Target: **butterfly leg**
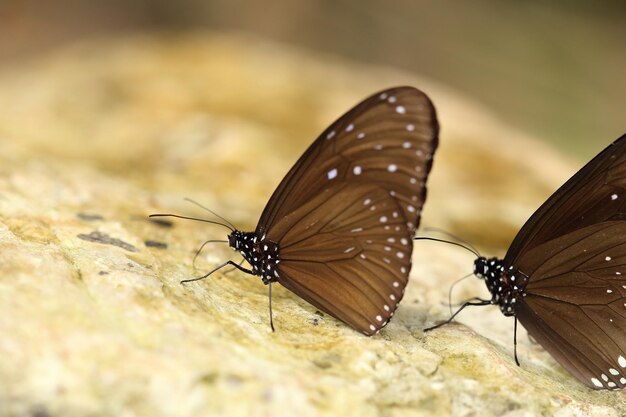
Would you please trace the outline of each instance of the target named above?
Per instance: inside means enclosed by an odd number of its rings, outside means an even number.
[[[517,327],[518,321],[517,316],[515,316],[514,331],[514,356],[517,366],[521,366],[517,355]]]
[[[181,284],[197,281],[207,278],[209,276],[220,269],[228,265],[231,265],[240,270],[243,272],[253,275],[252,271],[237,264],[231,260],[230,260],[215,268],[206,274],[200,277],[180,281]]]
[[[273,333],[275,331],[273,323],[272,303],[272,284],[271,280],[268,284],[269,290],[269,308],[270,322],[270,326]]]
[[[225,275],[226,275],[235,270],[236,268],[232,267],[234,268],[231,268],[223,273]],[[245,258],[242,257],[242,258],[238,264],[240,266],[241,266],[245,259]]]
[[[491,304],[491,300],[481,300],[476,302],[468,301],[463,304],[449,319],[443,322],[431,327],[424,329],[424,332],[430,331],[451,323],[456,316],[465,308],[469,306],[482,306]]]
[[[193,259],[192,264],[192,265],[195,269],[195,263],[197,258],[205,246],[210,243],[228,243],[228,241],[224,240],[207,240],[209,241],[205,241],[196,252]]]

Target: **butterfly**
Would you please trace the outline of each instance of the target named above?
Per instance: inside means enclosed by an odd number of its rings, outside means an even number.
[[[552,195],[530,218],[515,237],[504,259],[479,257],[474,261],[474,274],[484,280],[492,296],[490,300],[472,301],[465,303],[450,319],[468,305],[498,305],[503,315],[515,317],[515,330],[518,320],[535,340],[541,345],[566,369],[588,387],[595,389],[620,389],[626,387],[626,134],[595,157]]]
[[[429,98],[422,92],[412,87],[396,87],[379,92],[365,99],[334,122],[316,139],[292,167],[271,196],[254,231],[244,233],[229,225],[228,245],[241,254],[249,267],[242,266],[231,260],[224,263],[202,277],[187,281],[202,279],[221,268],[230,265],[248,274],[260,277],[263,283],[269,285],[271,321],[271,284],[277,282],[316,307],[368,336],[375,334],[388,323],[403,296],[411,268],[412,241],[426,196],[426,182],[438,142],[438,125],[435,110]]]

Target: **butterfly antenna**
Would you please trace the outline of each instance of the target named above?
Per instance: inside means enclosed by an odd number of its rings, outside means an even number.
[[[195,263],[197,258],[205,246],[210,243],[228,243],[228,241],[226,240],[207,240],[202,244],[196,252],[193,259],[192,264],[192,265],[195,270]]]
[[[234,227],[229,226],[229,225],[214,221],[203,219],[172,214],[153,214],[149,215],[150,218],[161,217],[171,217],[183,219],[203,222],[213,224],[219,225],[227,228],[232,231],[235,231]]]
[[[448,296],[448,307],[449,305],[450,315],[454,314],[453,313],[452,310],[451,295],[453,290],[455,286],[463,280],[471,276],[473,276],[473,273],[471,273],[459,279],[458,279],[450,286]]]
[[[230,222],[226,219],[207,207],[189,198],[187,198],[183,199],[209,212],[215,216],[222,220],[229,225],[232,229],[236,229],[236,227]]]
[[[427,227],[423,228],[424,232],[434,232],[443,234],[451,238],[452,239],[457,241],[472,249],[474,253],[478,255],[480,258],[480,252],[470,243],[466,240],[452,233],[442,229],[434,227]]]
[[[479,257],[481,256],[479,252],[475,249],[472,247],[466,246],[463,244],[458,242],[450,241],[443,239],[422,236],[418,236],[413,238],[413,240],[426,240],[445,243],[457,246],[463,248],[468,251]]]

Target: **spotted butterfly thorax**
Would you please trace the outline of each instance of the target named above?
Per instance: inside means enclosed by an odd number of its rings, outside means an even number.
[[[309,147],[286,175],[269,200],[253,233],[234,230],[228,237],[228,245],[241,254],[251,268],[247,268],[230,261],[220,265],[218,269],[229,264],[249,274],[259,276],[264,284],[277,282],[316,307],[367,335],[375,334],[388,323],[403,296],[411,268],[412,240],[426,196],[426,181],[438,141],[438,126],[434,107],[426,95],[413,87],[396,87],[374,94],[355,106],[326,129]]]
[[[466,303],[460,310],[467,305],[497,304],[505,316],[512,316],[522,324],[533,338],[540,344],[565,368],[586,385],[594,389],[620,389],[626,387],[626,134],[595,157],[560,188],[530,217],[513,241],[504,259],[478,257],[474,263],[474,274],[484,280],[492,296],[490,300]]]

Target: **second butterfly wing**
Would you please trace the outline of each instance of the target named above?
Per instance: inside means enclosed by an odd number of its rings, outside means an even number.
[[[525,290],[526,295],[516,310],[517,317],[531,335],[549,351],[558,362],[589,387],[614,389],[626,387],[626,136],[622,136],[587,164],[544,203],[522,228],[505,257],[505,266],[512,265],[529,277]]]

